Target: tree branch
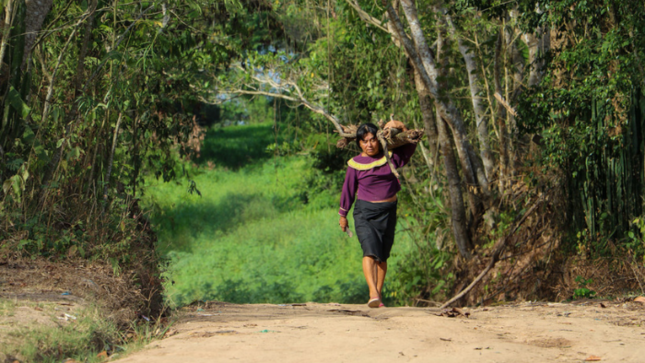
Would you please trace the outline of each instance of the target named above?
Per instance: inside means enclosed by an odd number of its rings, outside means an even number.
[[[323,116],[331,122],[341,137],[352,137],[353,135],[345,133],[337,117],[336,117],[323,108],[314,104],[307,99],[301,89],[295,82],[285,79],[281,79],[280,84],[269,77],[262,77],[251,75],[251,78],[258,83],[270,86],[276,90],[291,93],[295,92],[298,97],[293,97],[285,94],[276,92],[276,93],[260,91],[251,91],[239,89],[225,92],[231,93],[256,94],[260,94],[273,97],[277,97],[299,103],[314,112]],[[246,73],[246,70],[239,65],[235,67]]]
[[[506,102],[501,94],[495,91],[494,96],[505,109],[511,114],[516,117],[517,117],[517,113],[513,107],[511,106]]]
[[[499,256],[505,247],[507,242],[510,238],[519,228],[523,223],[544,200],[538,200],[523,216],[513,227],[508,235],[498,242],[494,247],[490,262],[484,270],[479,274],[475,280],[459,293],[439,307],[442,309],[447,307],[464,296],[481,281],[499,260]]]
[[[82,22],[89,17],[92,12],[89,9],[80,20],[74,25],[73,30],[69,36],[67,41],[60,52],[56,65],[52,73],[48,90],[44,104],[43,108],[43,112],[41,122],[45,122],[47,117],[52,96],[53,96],[54,84],[57,73],[67,48],[74,37],[78,28]]]
[[[365,12],[355,0],[345,0],[357,13],[362,20],[367,23],[373,25],[382,30],[388,33],[391,33],[388,29],[383,26],[381,21],[371,16],[369,13]]]

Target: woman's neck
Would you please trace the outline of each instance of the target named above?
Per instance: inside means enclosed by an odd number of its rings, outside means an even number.
[[[370,157],[374,158],[378,157],[382,155],[382,151],[379,151],[378,153],[372,156],[368,155],[366,152],[362,152],[360,155],[360,156],[365,157]]]

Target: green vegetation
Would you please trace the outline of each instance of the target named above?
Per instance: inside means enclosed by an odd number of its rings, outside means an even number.
[[[60,305],[53,303],[24,303],[0,298],[0,316],[4,327],[0,341],[4,341],[2,353],[11,356],[20,357],[21,361],[30,362],[58,362],[65,358],[73,358],[79,361],[97,362],[101,360],[95,355],[119,339],[118,328],[104,318],[99,310],[93,307],[88,307],[69,312],[67,320],[62,322],[58,320],[63,314],[58,309]],[[40,324],[30,321],[11,321],[17,307],[32,309],[36,308],[50,319],[49,323]]]
[[[581,276],[577,276],[575,280],[579,287],[573,291],[573,299],[592,298],[596,296],[596,292],[586,286],[593,283],[593,279],[585,279]]]
[[[142,230],[138,200],[145,174],[152,174],[169,180],[181,174],[176,161],[194,151],[197,125],[214,110],[203,102],[218,69],[225,67],[248,47],[253,48],[264,44],[277,34],[266,27],[276,23],[268,8],[249,4],[208,1],[157,1],[129,2],[96,0],[80,1],[40,1],[6,0],[0,6],[2,23],[0,33],[0,185],[0,256],[26,256],[54,258],[78,257],[111,261],[115,268],[139,268],[142,260],[156,267],[152,235]]]
[[[189,174],[202,195],[187,193],[187,178],[173,183],[152,182],[149,188],[148,203],[153,206],[153,224],[159,238],[159,251],[168,258],[164,284],[167,301],[171,306],[180,306],[199,300],[217,300],[241,303],[284,303],[309,301],[324,302],[363,303],[368,295],[361,267],[362,252],[355,236],[351,239],[338,228],[338,209],[339,188],[317,189],[316,184],[323,175],[311,166],[315,161],[312,156],[285,156],[269,158],[247,164],[234,171],[223,167],[190,169]],[[270,123],[246,126],[233,126],[209,132],[204,145],[217,145],[210,152],[216,163],[220,160],[245,160],[244,155],[266,146],[272,139]],[[395,252],[401,256],[410,249],[410,238],[404,233],[398,233]],[[390,281],[395,280],[399,260],[395,255],[391,260]]]
[[[95,306],[86,306],[69,311],[61,309],[61,305],[56,303],[20,301],[0,298],[0,325],[2,329],[0,335],[1,346],[0,357],[13,362],[9,357],[14,357],[23,362],[36,362],[49,363],[60,362],[68,358],[90,363],[106,361],[104,357],[97,356],[99,352],[108,351],[111,356],[124,356],[142,348],[153,340],[162,337],[168,328],[156,323],[149,323],[133,325],[126,330],[120,328],[109,320],[104,312]],[[16,309],[27,309],[32,312],[25,317],[16,314]]]
[[[242,301],[332,300],[357,302],[363,288],[354,257],[359,250],[336,229],[335,208],[344,162],[352,152],[333,148],[339,126],[395,117],[416,128],[425,128],[426,138],[402,177],[399,260],[394,260],[389,287],[395,303],[442,299],[469,284],[491,258],[499,257],[505,276],[482,279],[491,292],[474,290],[462,303],[504,298],[552,298],[562,295],[547,287],[570,260],[614,259],[606,266],[625,266],[637,276],[644,270],[645,118],[645,32],[645,8],[635,1],[603,0],[546,2],[535,0],[392,1],[390,5],[368,1],[275,0],[267,3],[247,0],[43,1],[3,0],[0,9],[0,259],[28,257],[57,261],[72,258],[108,261],[116,271],[142,271],[141,289],[157,290],[159,255],[165,257],[167,300],[178,306],[197,299],[221,298]],[[152,209],[157,236],[150,230],[142,200]],[[625,289],[634,289],[640,280],[624,278]]]
[[[267,146],[273,143],[275,134],[270,125],[266,124],[256,124],[245,127],[221,127],[209,129],[203,142],[198,162],[203,165],[209,161],[220,167],[236,169],[255,162],[260,162],[270,158],[271,154],[267,152]],[[284,140],[284,135],[280,135],[278,141]]]

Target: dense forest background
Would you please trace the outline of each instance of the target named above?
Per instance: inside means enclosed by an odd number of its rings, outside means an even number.
[[[230,217],[262,220],[281,213],[308,230],[298,216],[304,213],[310,220],[333,220],[334,214],[315,214],[336,204],[346,162],[357,150],[335,146],[341,126],[396,118],[426,132],[412,163],[402,171],[400,240],[408,247],[401,250],[388,297],[400,304],[431,304],[456,295],[461,305],[513,299],[559,299],[616,295],[644,289],[643,205],[645,156],[643,139],[645,10],[641,2],[608,0],[588,1],[387,1],[331,0],[246,1],[2,0],[0,58],[0,242],[3,256],[105,260],[116,270],[146,267],[156,275],[159,264],[175,275],[163,275],[167,289],[177,289],[176,306],[204,298],[272,302],[301,298],[348,300],[360,295],[358,283],[346,286],[347,296],[334,289],[335,278],[305,279],[336,261],[331,255],[318,270],[289,275],[290,283],[271,279],[268,290],[251,291],[245,280],[221,279],[224,290],[205,280],[172,288],[177,269],[184,254],[202,251],[181,239],[205,224],[213,225],[213,240],[228,238]],[[226,210],[186,208],[209,195],[229,199]],[[330,240],[334,220],[301,256]],[[289,293],[305,282],[327,288]],[[315,263],[303,257],[292,264],[293,269]],[[223,250],[210,258],[225,260],[230,253]],[[257,209],[239,209],[255,200]],[[219,274],[236,274],[222,265]],[[272,244],[275,251],[288,245]]]

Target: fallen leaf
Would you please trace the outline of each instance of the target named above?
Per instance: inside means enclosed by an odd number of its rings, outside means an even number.
[[[601,357],[593,355],[591,355],[584,360],[586,361],[601,361],[602,359]]]
[[[103,351],[97,354],[97,358],[108,358],[108,355],[106,351]]]
[[[640,303],[645,304],[645,297],[639,296],[634,299],[635,302],[639,302]]]
[[[450,338],[440,338],[440,340],[450,342],[453,340]]]

